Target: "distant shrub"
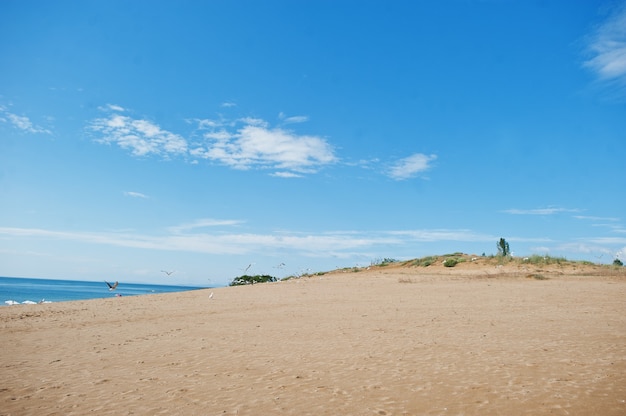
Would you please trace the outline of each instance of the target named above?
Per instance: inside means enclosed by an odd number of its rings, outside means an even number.
[[[391,258],[387,258],[379,259],[381,258],[377,259],[376,259],[371,262],[371,266],[386,266],[390,264],[399,262],[399,260]]]
[[[234,286],[254,284],[258,283],[273,282],[277,281],[276,277],[268,275],[252,275],[254,276],[246,275],[241,276],[237,277],[230,283],[230,286]]]
[[[448,258],[443,262],[443,266],[446,267],[452,267],[456,266],[459,262],[458,259],[454,258]]]
[[[427,256],[413,261],[413,265],[418,266],[427,267],[431,265],[435,262],[437,258],[432,256]]]
[[[613,265],[616,266],[621,267],[623,266],[623,262],[619,259],[616,258],[613,262]]]

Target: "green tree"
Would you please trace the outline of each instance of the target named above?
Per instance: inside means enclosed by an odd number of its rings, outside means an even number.
[[[510,249],[509,244],[504,238],[500,238],[500,239],[497,244],[498,254],[499,255],[503,257],[510,255]]]

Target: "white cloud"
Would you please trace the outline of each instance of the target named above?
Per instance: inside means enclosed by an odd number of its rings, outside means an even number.
[[[123,195],[136,198],[141,198],[145,199],[149,198],[148,196],[142,193],[130,191],[128,191],[123,193],[125,194]]]
[[[20,116],[10,112],[4,106],[0,106],[0,121],[8,123],[19,130],[23,132],[36,134],[38,133],[49,134],[53,133],[49,130],[44,128],[33,124],[29,118],[25,116]]]
[[[167,157],[171,155],[187,154],[187,141],[182,137],[174,133],[162,129],[157,125],[149,121],[140,119],[134,119],[128,116],[122,115],[115,113],[106,118],[100,118],[95,120],[90,123],[89,128],[93,131],[102,135],[94,141],[101,143],[108,144],[116,144],[122,148],[131,151],[132,155],[141,156],[155,154]]]
[[[626,83],[626,4],[618,8],[600,25],[596,29],[589,39],[588,49],[592,57],[585,62],[585,66],[593,70],[601,80],[617,81],[622,83]]]
[[[397,180],[402,180],[411,178],[417,176],[418,174],[428,170],[432,167],[430,163],[438,157],[435,155],[428,155],[417,153],[408,157],[398,160],[391,168],[388,173],[391,178]]]
[[[238,121],[244,125],[230,131],[226,130],[223,123],[214,123],[215,128],[211,128],[203,135],[208,142],[192,150],[192,155],[216,161],[237,169],[266,168],[282,170],[283,172],[274,175],[285,177],[288,173],[293,174],[315,172],[320,166],[335,163],[337,159],[332,148],[325,139],[318,136],[300,135],[282,128],[271,128],[266,121],[256,118],[243,118]],[[205,121],[202,126],[211,126]]]

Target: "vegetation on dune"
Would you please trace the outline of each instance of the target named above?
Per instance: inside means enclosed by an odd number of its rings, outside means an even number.
[[[422,258],[416,259],[411,262],[411,265],[418,266],[427,267],[431,265],[437,261],[437,257],[435,256],[427,256]]]
[[[434,255],[408,260],[401,261],[390,257],[380,258],[371,261],[370,266],[359,266],[347,267],[328,272],[304,273],[293,275],[280,279],[284,281],[296,278],[321,276],[327,273],[346,272],[358,273],[366,270],[393,265],[408,267],[443,267],[452,268],[462,263],[468,262],[468,268],[470,264],[478,266],[494,265],[498,267],[510,265],[531,273],[525,276],[537,280],[545,280],[549,278],[539,273],[532,273],[532,269],[525,268],[522,266],[535,266],[538,272],[544,271],[540,267],[549,266],[569,266],[575,269],[579,266],[602,267],[612,268],[616,270],[625,264],[617,257],[611,265],[602,265],[587,261],[580,261],[568,260],[564,257],[535,254],[527,257],[515,257],[511,255],[509,243],[502,237],[497,243],[498,255],[471,255],[460,252],[441,255]],[[234,278],[230,286],[246,285],[269,282],[277,282],[278,278],[268,275],[245,275]]]
[[[443,266],[446,267],[452,267],[456,266],[459,262],[458,259],[454,258],[448,258],[443,261]]]
[[[545,256],[537,255],[531,255],[533,256],[523,258],[523,261],[535,265],[541,265],[564,264],[569,261],[564,257],[554,257],[546,255]]]
[[[387,266],[394,263],[398,263],[400,261],[392,258],[384,258],[382,259],[376,259],[371,262],[371,266]]]
[[[276,282],[278,278],[268,275],[243,275],[235,278],[230,284],[230,286],[234,286],[247,285],[261,283],[272,282]]]

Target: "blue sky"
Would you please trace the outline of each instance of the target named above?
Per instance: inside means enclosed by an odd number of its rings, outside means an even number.
[[[0,275],[222,286],[244,271],[282,276],[372,263],[383,258],[408,259],[460,251],[472,254],[495,254],[497,239],[505,237],[515,255],[545,254],[604,263],[626,257],[626,4],[622,1],[322,1],[6,1],[0,2]],[[169,278],[161,270],[175,270]]]

